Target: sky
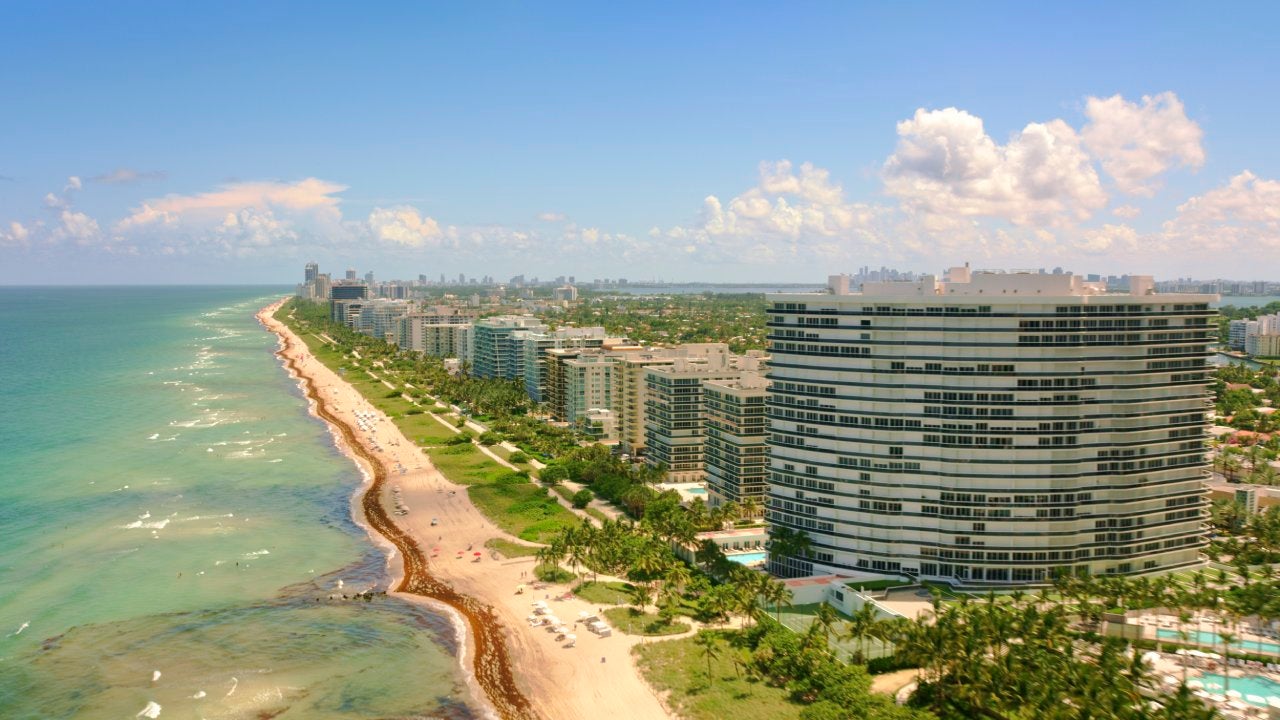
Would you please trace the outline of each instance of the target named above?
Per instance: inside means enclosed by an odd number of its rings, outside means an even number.
[[[1074,272],[1280,281],[1280,147],[1274,132],[1280,112],[1280,5],[1261,3],[411,3],[7,3],[0,36],[0,284],[294,283],[308,260],[337,275],[349,266],[385,279],[444,274],[806,283],[865,266],[932,272],[967,261],[981,269],[1065,268]]]

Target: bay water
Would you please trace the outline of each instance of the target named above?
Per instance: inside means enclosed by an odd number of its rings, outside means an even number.
[[[7,718],[263,718],[476,717],[457,661],[453,627],[446,617],[382,595],[356,599],[365,589],[385,590],[386,556],[352,520],[351,497],[362,481],[354,465],[337,451],[325,425],[308,414],[306,399],[273,355],[277,340],[255,321],[254,312],[287,290],[261,287],[106,287],[102,288],[0,288],[0,716]]]

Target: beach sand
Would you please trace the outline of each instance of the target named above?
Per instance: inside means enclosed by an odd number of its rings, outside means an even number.
[[[549,599],[564,585],[517,595],[516,586],[532,580],[533,558],[494,560],[484,541],[497,537],[520,542],[497,529],[469,502],[465,487],[453,485],[432,466],[427,456],[347,383],[310,355],[304,343],[271,316],[278,303],[259,311],[259,321],[282,338],[282,356],[297,374],[309,381],[323,406],[320,417],[346,427],[335,427],[340,446],[359,463],[370,481],[378,474],[370,461],[380,464],[386,478],[375,497],[355,499],[357,517],[373,527],[375,540],[390,550],[408,539],[419,547],[426,566],[411,558],[411,592],[392,592],[398,597],[440,609],[441,603],[421,596],[437,596],[448,606],[462,605],[466,652],[461,661],[472,677],[473,689],[499,717],[556,720],[598,718],[647,720],[673,717],[643,679],[629,651],[644,639],[619,633],[602,639],[579,626],[576,647],[567,648],[543,628],[530,628],[526,620],[534,600],[545,599],[554,614],[571,627],[581,611],[596,613],[599,608],[577,598],[561,601]],[[393,588],[401,588],[405,577],[403,553],[394,550],[389,562]],[[356,411],[375,415],[369,430],[360,431]],[[408,515],[392,516],[397,486],[401,502],[410,509]],[[506,649],[490,647],[494,637]],[[352,438],[360,447],[347,447]],[[393,527],[380,527],[389,520]]]

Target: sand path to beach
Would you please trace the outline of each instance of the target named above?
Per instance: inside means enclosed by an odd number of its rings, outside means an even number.
[[[426,557],[430,575],[463,594],[493,607],[493,620],[501,624],[514,675],[535,714],[547,720],[627,719],[653,720],[671,717],[636,668],[630,649],[644,639],[619,633],[602,639],[578,626],[576,647],[567,648],[542,628],[531,628],[526,621],[533,601],[542,598],[571,629],[580,612],[595,612],[601,609],[577,598],[561,601],[549,599],[566,586],[550,586],[547,590],[516,595],[517,585],[532,581],[533,558],[494,560],[483,542],[496,536],[520,542],[497,529],[468,500],[465,487],[453,485],[432,466],[427,456],[335,373],[311,356],[303,343],[265,310],[258,316],[268,328],[288,339],[285,352],[297,371],[312,382],[328,412],[346,425],[370,456],[380,461],[387,475],[380,492],[382,504],[396,526],[416,540]],[[388,564],[394,589],[405,573],[400,553],[395,551]],[[393,515],[396,488],[409,513],[403,516]],[[437,609],[440,605],[409,593],[392,593],[408,601],[425,603]],[[468,636],[464,663],[469,666],[475,655],[474,638]],[[364,421],[369,430],[360,430],[356,413],[374,413],[374,419]]]

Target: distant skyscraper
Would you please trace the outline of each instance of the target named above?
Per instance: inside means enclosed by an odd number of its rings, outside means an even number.
[[[357,271],[352,268],[346,269],[345,278],[348,281],[357,281]]]
[[[364,274],[364,284],[373,287],[373,271],[371,270]]]
[[[314,262],[306,263],[304,274],[305,279],[304,282],[312,284],[318,276],[318,264]]]

